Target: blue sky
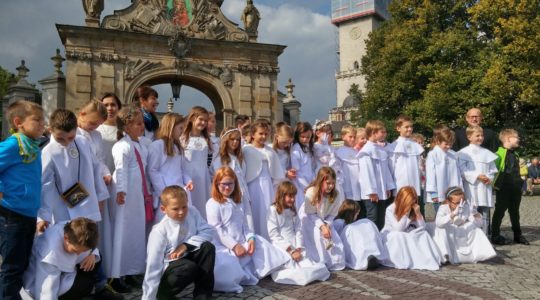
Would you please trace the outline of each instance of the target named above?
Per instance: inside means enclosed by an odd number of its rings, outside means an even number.
[[[337,39],[336,29],[330,22],[330,0],[254,0],[255,4],[261,13],[262,18],[259,28],[259,42],[287,45],[287,49],[280,57],[280,73],[278,77],[279,87],[282,92],[289,77],[296,84],[295,95],[302,104],[302,120],[312,122],[316,119],[326,119],[328,110],[335,106],[336,89],[334,75],[337,65],[336,47]],[[0,66],[14,73],[22,58],[26,60],[26,66],[30,69],[29,78],[34,84],[53,73],[53,65],[49,58],[53,56],[56,48],[63,49],[54,24],[84,25],[84,13],[81,2],[76,0],[18,0],[18,1],[0,1]],[[175,110],[185,115],[190,107],[196,104],[202,104],[211,109],[211,103],[201,92],[188,88],[182,88],[181,104],[175,106]],[[225,15],[233,21],[240,24],[240,16],[246,0],[225,0],[222,9]],[[131,0],[105,0],[105,10],[101,17],[112,13],[115,9],[127,8]],[[159,86],[161,107],[165,111],[165,104],[171,95],[169,86]]]

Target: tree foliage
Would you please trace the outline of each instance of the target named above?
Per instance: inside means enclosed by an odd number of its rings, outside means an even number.
[[[495,128],[514,127],[529,135],[540,127],[540,0],[396,0],[388,7],[393,17],[371,34],[367,42],[367,52],[362,61],[362,71],[367,80],[366,89],[360,111],[364,120],[373,118],[391,120],[401,113],[409,114],[414,119],[418,129],[427,133],[437,124],[464,125],[463,115],[470,107],[480,107],[484,115],[483,125]],[[540,150],[540,145],[532,145],[529,138],[527,146]]]

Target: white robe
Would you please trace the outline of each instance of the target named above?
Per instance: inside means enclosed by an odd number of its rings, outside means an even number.
[[[49,143],[42,151],[42,180],[41,207],[38,213],[38,218],[53,223],[70,220],[80,217],[85,217],[97,222],[102,220],[98,202],[103,201],[109,198],[109,194],[100,172],[101,168],[99,163],[86,139],[81,136],[76,136],[75,140],[66,147],[62,146],[52,136]],[[63,200],[60,195],[74,185],[78,179],[90,196],[71,209]]]
[[[248,227],[242,205],[234,203],[232,199],[228,198],[222,205],[212,198],[206,203],[208,223],[216,229],[217,234],[214,243],[216,246],[217,252],[228,255],[230,263],[240,264],[246,276],[241,276],[228,270],[236,270],[236,267],[224,269],[228,271],[215,273],[215,290],[238,289],[237,292],[242,291],[240,285],[253,285],[257,283],[259,279],[263,278],[278,269],[288,261],[288,257],[282,252],[262,237],[253,233]],[[255,251],[252,256],[236,257],[232,249],[238,244],[243,246],[247,251],[248,245],[248,241],[251,237],[255,238]]]
[[[146,270],[143,285],[143,292],[142,299],[148,300],[152,300],[156,299],[158,288],[163,274],[167,268],[170,262],[175,260],[168,257],[177,247],[184,243],[197,247],[192,251],[197,251],[203,242],[211,241],[215,232],[214,228],[205,221],[197,210],[189,210],[185,220],[181,223],[164,216],[159,223],[153,226],[152,230],[149,236],[147,249]]]
[[[284,209],[280,215],[274,205],[272,205],[268,217],[268,230],[272,244],[286,253],[287,249],[302,249],[302,260],[297,262],[290,258],[287,264],[280,269],[272,273],[272,278],[276,283],[299,285],[303,286],[317,280],[324,281],[328,279],[330,274],[324,263],[316,263],[307,258],[303,242],[303,238],[301,224],[300,220],[297,214],[290,209]]]
[[[368,219],[361,219],[345,226],[343,219],[338,219],[333,221],[333,226],[340,236],[344,246],[344,250],[346,265],[349,268],[356,270],[367,270],[370,257],[375,257],[379,262],[388,259],[387,249],[384,245],[381,234],[375,224]]]
[[[77,272],[76,265],[80,263],[91,254],[98,256],[96,261],[99,261],[99,252],[96,248],[92,253],[90,249],[80,254],[69,253],[64,250],[64,225],[68,222],[60,222],[48,228],[43,234],[36,236],[29,261],[29,265],[23,276],[23,287],[26,292],[36,300],[49,300],[56,299],[70,290],[75,280]]]
[[[115,197],[113,209],[114,230],[113,251],[112,265],[106,269],[110,278],[119,278],[120,276],[141,274],[145,271],[146,245],[146,229],[143,184],[141,174],[135,153],[135,148],[139,151],[144,168],[146,164],[147,154],[147,148],[140,143],[134,141],[127,135],[114,145],[113,150],[113,155],[115,163],[115,171],[113,175],[113,181],[116,188],[116,192],[125,192],[125,202],[122,206],[118,204]]]
[[[163,190],[169,186],[176,185],[183,187],[192,181],[185,168],[185,163],[183,155],[180,154],[176,146],[173,147],[175,155],[169,157],[165,152],[165,145],[164,140],[160,139],[151,143],[148,148],[147,170],[150,181],[152,185],[154,202],[153,204],[156,211],[156,223],[160,221],[164,214],[158,209],[160,201],[160,196]],[[189,200],[190,198],[190,192],[186,190]]]
[[[194,188],[191,193],[191,198],[193,206],[198,209],[201,214],[205,219],[206,213],[205,203],[210,197],[210,193],[211,181],[209,171],[207,166],[208,154],[208,144],[205,138],[201,136],[198,137],[190,136],[188,141],[185,141],[185,139],[181,138],[182,145],[184,149],[185,167],[184,169],[193,182]]]
[[[411,186],[415,188],[417,195],[421,195],[420,155],[424,152],[424,148],[410,138],[398,137],[398,139],[386,147],[386,149],[389,153],[389,163],[390,169],[395,180],[396,189],[395,190],[396,194],[403,186]]]
[[[322,197],[320,205],[315,206],[311,204],[311,200],[314,196],[315,192],[315,187],[310,187],[306,192],[305,197],[305,201],[299,211],[299,215],[302,221],[302,231],[304,238],[307,256],[312,260],[316,262],[321,262],[325,264],[330,271],[345,269],[345,259],[342,240],[333,227],[332,224],[344,199],[342,194],[338,193],[332,204],[327,197]],[[324,224],[330,225],[332,247],[328,249],[329,241],[322,236],[320,228]]]
[[[381,232],[385,245],[388,251],[389,259],[383,261],[382,264],[389,267],[393,267],[399,269],[411,269],[438,270],[442,261],[442,257],[437,246],[429,234],[425,229],[426,224],[423,219],[419,221],[411,221],[407,215],[398,220],[395,215],[395,204],[391,204],[386,210],[385,226]]]
[[[395,182],[389,166],[389,159],[388,154],[383,147],[372,142],[368,141],[357,154],[359,161],[359,176],[362,200],[368,200],[370,194],[377,194],[380,201],[388,199],[387,192],[395,189]]]
[[[285,150],[276,148],[274,148],[274,149],[277,154],[281,165],[284,172],[287,172],[290,168],[291,170],[291,154]]]
[[[448,261],[453,264],[466,263],[475,263],[493,258],[496,254],[490,242],[481,228],[483,224],[483,218],[475,219],[472,208],[467,204],[463,205],[460,213],[452,220],[450,217],[451,211],[448,204],[443,204],[439,209],[436,218],[436,226],[434,230],[433,238],[440,250],[445,262]]]
[[[435,146],[427,155],[426,164],[426,195],[427,193],[426,201],[431,203],[433,197],[437,197],[439,202],[443,202],[445,199],[445,193],[449,187],[457,186],[461,187],[463,186],[458,164],[457,155],[453,150],[443,151],[439,146]]]
[[[341,165],[341,169],[343,181],[342,188],[346,199],[354,200],[358,201],[362,199],[361,189],[360,182],[360,167],[359,160],[357,157],[358,151],[351,147],[343,146],[335,150],[335,154]]]
[[[237,157],[231,154],[229,156],[231,160],[228,165],[235,173],[240,186],[238,187],[241,189],[242,197],[242,203],[248,225],[251,230],[254,231],[254,224],[252,210],[252,204],[247,183],[245,174],[246,172],[246,166],[244,160],[241,164]],[[215,174],[215,172],[222,166],[221,157],[216,157],[213,161],[210,170],[211,174]]]
[[[297,143],[293,145],[291,152],[291,167],[296,170],[296,179],[293,181],[298,190],[296,198],[296,209],[298,210],[304,202],[304,196],[307,186],[314,180],[315,176],[315,168],[316,164],[312,155],[309,151],[309,149],[307,153],[303,151],[300,145]]]
[[[247,145],[242,149],[246,164],[246,180],[248,187],[252,207],[253,225],[255,233],[267,239],[269,239],[266,220],[269,208],[275,197],[275,188],[281,181],[285,179],[285,173],[281,166],[277,155],[271,147],[265,145],[265,148],[257,148],[251,145]]]
[[[459,168],[464,181],[464,188],[466,197],[474,207],[480,206],[489,207],[493,207],[492,190],[492,184],[488,185],[483,184],[478,178],[479,175],[484,174],[493,182],[495,176],[498,171],[495,162],[497,156],[490,151],[477,145],[470,144],[458,152]]]
[[[102,124],[95,130],[99,131],[102,137],[103,150],[103,154],[105,158],[105,163],[110,173],[114,172],[114,160],[112,156],[112,149],[114,145],[117,141],[117,132],[118,130],[116,126]]]

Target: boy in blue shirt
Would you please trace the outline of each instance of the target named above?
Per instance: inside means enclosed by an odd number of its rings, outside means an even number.
[[[15,102],[8,106],[5,120],[9,122],[12,135],[0,144],[0,254],[2,261],[0,268],[0,298],[5,300],[20,299],[19,291],[21,290],[23,274],[28,265],[36,228],[36,218],[40,205],[41,183],[41,156],[38,139],[42,136],[45,129],[45,122],[42,108],[37,104],[27,101],[21,100]]]

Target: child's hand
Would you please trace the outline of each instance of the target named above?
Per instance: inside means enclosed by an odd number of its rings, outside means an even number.
[[[80,268],[84,271],[86,272],[91,271],[94,269],[96,261],[96,257],[94,254],[90,254],[85,258],[83,260],[80,264]]]
[[[331,239],[331,232],[328,225],[326,224],[325,224],[320,227],[321,233],[322,236],[326,239]]]
[[[125,192],[118,192],[117,194],[116,201],[118,205],[124,205],[125,203]]]
[[[188,191],[192,191],[194,187],[193,183],[191,180],[189,183],[185,185],[185,187]]]
[[[391,197],[392,196],[392,192],[393,191],[390,190],[386,191],[386,193],[387,199]]]
[[[297,179],[296,178],[296,169],[290,168],[292,169],[287,170],[286,177],[291,180]]]
[[[36,227],[36,232],[38,233],[42,233],[46,230],[49,225],[49,222],[47,221],[41,220],[43,221],[38,221]]]
[[[247,254],[251,256],[252,255],[254,254],[255,250],[255,241],[256,240],[253,239],[249,240],[248,245]]]
[[[238,244],[232,249],[234,253],[237,257],[242,257],[246,255],[246,250],[242,245]]]
[[[169,254],[169,259],[178,259],[182,257],[187,250],[187,248],[185,244],[180,244],[175,250]]]
[[[482,182],[482,183],[486,185],[490,184],[491,181],[486,175],[482,174],[478,176],[477,179]]]
[[[103,179],[105,183],[107,186],[111,184],[112,180],[112,176],[110,175],[105,175],[104,177],[103,175]]]
[[[415,214],[417,219],[421,217],[422,216],[421,213],[419,204],[414,204],[413,206],[413,210]]]
[[[377,203],[379,200],[378,195],[376,194],[369,194],[369,200],[373,203]]]
[[[296,262],[298,262],[303,259],[301,252],[301,250],[299,249],[295,249],[297,250],[294,250],[291,254],[292,259]]]

